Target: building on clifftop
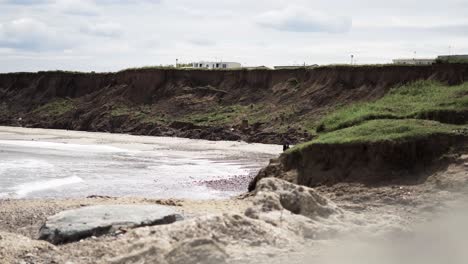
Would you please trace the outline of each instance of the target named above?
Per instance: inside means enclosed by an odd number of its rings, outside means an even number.
[[[203,61],[199,62],[196,62],[192,63],[192,67],[194,68],[203,69],[229,69],[240,68],[243,66],[239,63],[235,62],[208,62]]]

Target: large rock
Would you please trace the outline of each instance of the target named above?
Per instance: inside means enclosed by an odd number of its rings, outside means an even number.
[[[46,223],[41,227],[40,234],[40,239],[49,241],[54,244],[62,244],[76,241],[93,236],[98,236],[114,232],[121,228],[132,228],[146,226],[169,224],[182,219],[182,216],[177,213],[177,211],[169,207],[158,205],[99,205],[70,210],[61,212],[47,219]]]

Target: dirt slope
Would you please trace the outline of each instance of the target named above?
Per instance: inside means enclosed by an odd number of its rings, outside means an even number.
[[[422,79],[436,80],[450,84],[457,84],[468,80],[468,64],[451,64],[427,66],[373,66],[351,67],[342,66],[287,70],[245,70],[223,71],[156,69],[129,70],[116,73],[77,73],[55,72],[23,73],[0,74],[0,124],[50,128],[166,136],[175,136],[216,140],[244,140],[254,142],[281,143],[286,136],[292,143],[309,140],[319,118],[336,107],[359,101],[373,100],[382,97],[391,87]]]

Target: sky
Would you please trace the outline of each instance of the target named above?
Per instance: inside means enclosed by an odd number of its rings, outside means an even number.
[[[0,0],[0,72],[53,70],[94,71],[114,71],[134,67],[175,64],[177,58],[180,62],[207,61],[230,61],[239,62],[246,66],[349,63],[352,54],[357,64],[378,63],[389,63],[394,58],[423,58],[446,54],[468,54],[468,0],[245,0],[42,0]]]

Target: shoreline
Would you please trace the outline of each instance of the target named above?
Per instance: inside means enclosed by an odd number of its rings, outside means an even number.
[[[146,135],[135,135],[123,133],[97,132],[41,128],[34,128],[11,126],[0,126],[0,136],[4,139],[21,139],[25,140],[29,139],[33,136],[37,139],[56,139],[59,143],[69,139],[71,143],[81,142],[82,143],[110,143],[115,146],[123,145],[131,143],[136,145],[131,149],[141,150],[152,149],[144,146],[147,144],[160,144],[167,147],[175,147],[182,145],[189,149],[197,149],[203,144],[207,145],[212,149],[219,149],[225,147],[236,147],[240,150],[250,152],[254,152],[266,153],[274,155],[278,154],[282,147],[281,145],[258,143],[250,143],[243,141],[226,141],[224,140],[214,141],[202,139],[193,139],[177,137],[165,137]]]
[[[241,194],[247,191],[247,186],[258,170],[267,165],[268,161],[280,153],[282,146],[238,142],[197,140],[116,134],[59,130],[0,127],[0,143],[4,148],[4,170],[12,170],[19,175],[38,174],[24,182],[15,183],[7,180],[3,198],[41,197],[82,198],[92,195],[117,196],[140,196],[150,198],[191,198],[191,192],[196,195],[195,199],[221,199]],[[75,191],[71,193],[62,192],[61,189],[73,188],[77,185],[88,186],[83,192]],[[105,184],[106,189],[100,189],[96,186]],[[54,158],[57,154],[62,158],[58,161]],[[95,164],[90,168],[85,161]],[[53,190],[52,195],[47,193],[47,189]]]

